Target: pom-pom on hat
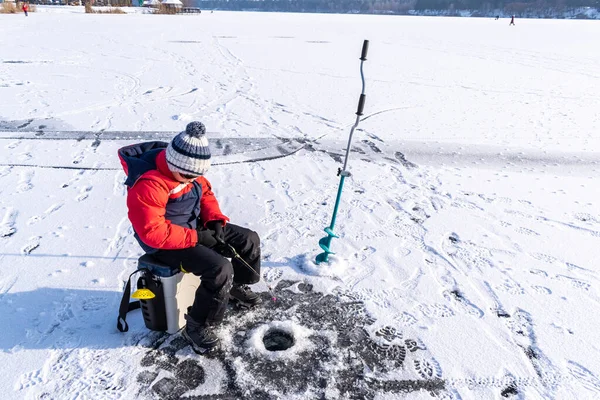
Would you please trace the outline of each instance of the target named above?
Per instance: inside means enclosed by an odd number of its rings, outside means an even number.
[[[204,124],[197,121],[189,123],[184,131],[175,136],[167,147],[166,154],[166,158],[170,171],[188,175],[202,175],[207,172],[210,167],[210,159],[211,157],[208,140],[205,135],[206,130]]]

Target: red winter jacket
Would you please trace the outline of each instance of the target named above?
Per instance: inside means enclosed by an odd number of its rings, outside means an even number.
[[[187,184],[181,183],[175,180],[167,165],[164,147],[167,143],[157,142],[128,146],[119,150],[119,157],[129,180],[125,183],[129,186],[127,196],[128,216],[142,248],[149,253],[162,249],[181,249],[195,246],[198,241],[196,229],[198,218],[205,227],[208,222],[218,220],[226,223],[230,219],[222,213],[208,180],[202,176]]]

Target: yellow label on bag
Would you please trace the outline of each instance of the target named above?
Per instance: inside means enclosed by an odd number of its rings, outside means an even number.
[[[144,288],[136,290],[131,297],[137,299],[143,300],[147,300],[151,299],[155,297],[155,295],[151,290]]]

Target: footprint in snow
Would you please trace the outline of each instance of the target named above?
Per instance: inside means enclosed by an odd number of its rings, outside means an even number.
[[[86,299],[82,301],[81,306],[82,310],[85,311],[98,311],[104,309],[108,306],[108,302],[106,298],[100,297],[92,297]]]
[[[9,237],[16,233],[16,229],[15,227],[3,224],[1,225],[0,226],[0,237]]]
[[[414,367],[416,372],[424,379],[441,379],[442,375],[442,371],[440,366],[438,362],[433,358],[428,359],[414,360]]]
[[[92,261],[87,261],[80,263],[80,266],[85,268],[89,268],[95,266],[95,263]],[[135,263],[136,265],[134,266],[137,266],[137,259]]]
[[[423,304],[419,306],[419,310],[426,316],[432,318],[441,318],[452,317],[455,315],[454,311],[450,308],[444,305],[436,304],[427,305]]]
[[[572,361],[567,361],[567,369],[573,378],[581,384],[586,389],[597,394],[596,397],[600,394],[600,379],[596,375],[586,368],[581,365],[576,363]]]
[[[584,222],[600,224],[600,218],[588,213],[576,213],[575,215],[574,213],[574,218],[579,221]]]
[[[579,266],[568,262],[565,263],[565,264],[568,270],[571,271],[575,270],[578,271],[586,271],[590,272],[590,270]]]
[[[519,227],[515,229],[515,231],[521,234],[528,236],[540,236],[540,234],[530,229],[523,227]]]
[[[31,225],[36,223],[42,220],[43,218],[39,216],[33,216],[27,220],[27,225]]]
[[[14,227],[18,213],[13,207],[8,207],[0,225],[0,237],[10,237],[16,232],[16,228]]]
[[[83,161],[84,157],[84,153],[82,152],[78,154],[77,154],[71,163],[76,164],[82,163],[80,162]]]
[[[62,184],[60,188],[66,188],[70,186],[74,183],[80,180],[82,175],[87,171],[84,170],[80,170],[76,172],[75,172],[73,177],[68,181],[67,182]],[[123,180],[119,182],[119,187],[123,186],[124,178]]]
[[[30,171],[25,171],[21,173],[19,181],[17,187],[16,193],[22,193],[30,190],[33,188],[33,184],[31,183],[34,173],[33,171],[29,170]]]
[[[564,282],[569,284],[575,288],[587,291],[590,289],[591,286],[592,285],[584,281],[571,277],[563,275],[556,275],[554,279],[556,279],[562,282]]]
[[[515,295],[521,295],[525,293],[525,291],[521,285],[514,281],[511,281],[507,279],[501,285],[497,285],[495,288],[500,291]]]
[[[408,350],[412,353],[413,353],[419,350],[425,351],[427,348],[423,342],[419,339],[415,340],[416,339],[405,339],[405,344]]]
[[[13,142],[6,146],[7,149],[14,149],[20,145],[21,141],[16,141],[14,142]]]
[[[25,389],[38,385],[43,383],[43,375],[42,370],[36,370],[24,374],[20,376],[19,381],[17,385],[19,391]]]
[[[79,194],[76,199],[79,203],[80,202],[88,198],[91,191],[93,187],[91,186],[86,186],[80,190],[80,194]]]
[[[419,320],[412,315],[406,312],[401,312],[403,313],[394,317],[394,321],[399,324],[403,326],[410,326],[415,324]]]
[[[532,274],[541,276],[545,277],[549,277],[548,276],[547,272],[544,271],[539,269],[531,269],[529,272]]]
[[[63,207],[64,203],[57,203],[52,205],[41,215],[32,217],[27,221],[27,225],[31,225],[43,220],[57,211]]]
[[[552,264],[558,261],[557,258],[554,257],[546,254],[538,253],[532,253],[531,255],[534,259],[550,264]]]
[[[9,175],[13,168],[12,166],[2,166],[4,167],[0,167],[0,177],[3,177]]]
[[[31,252],[40,246],[40,242],[41,236],[37,236],[29,239],[29,243],[22,248],[22,253],[26,255],[30,254]]]
[[[355,291],[355,296],[359,300],[363,302],[371,302],[376,305],[382,308],[390,308],[391,304],[388,299],[393,295],[385,290],[380,291],[376,291],[372,289],[359,289]]]
[[[457,306],[461,309],[468,314],[473,316],[477,318],[483,318],[484,312],[464,297],[464,294],[458,290],[447,290],[443,292],[443,297],[447,299],[451,303]]]
[[[381,337],[387,341],[392,342],[397,339],[401,341],[403,336],[402,332],[398,331],[393,327],[389,326],[384,326],[376,331],[375,334],[376,336]]]
[[[541,294],[547,295],[552,294],[552,290],[546,287],[537,285],[533,285],[532,288],[536,293]]]
[[[27,152],[25,152],[20,154],[19,153],[18,160],[21,162],[26,162],[32,159],[32,157],[31,153]]]
[[[376,248],[369,246],[365,246],[361,251],[354,254],[354,257],[360,261],[360,262],[365,261],[368,257],[376,252]]]
[[[263,273],[264,280],[267,282],[273,282],[281,278],[283,274],[283,270],[275,268],[271,268],[269,269]]]

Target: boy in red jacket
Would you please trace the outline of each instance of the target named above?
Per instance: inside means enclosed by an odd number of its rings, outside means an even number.
[[[223,320],[225,310],[230,299],[248,306],[256,305],[261,299],[246,285],[258,282],[260,278],[260,240],[256,232],[228,223],[229,218],[222,213],[209,181],[203,176],[210,167],[210,152],[204,126],[201,122],[192,122],[168,144],[164,142],[149,142],[127,146],[119,150],[119,157],[126,174],[128,216],[132,224],[136,238],[144,251],[164,264],[200,276],[201,284],[196,292],[194,303],[185,316],[187,322],[183,334],[197,352],[203,352],[217,345],[219,341],[212,328]],[[226,249],[229,244],[255,271],[251,271],[234,258],[231,262],[223,256],[231,256]]]
[[[28,5],[27,3],[23,3],[22,7],[23,13],[24,11],[25,16],[28,16]]]

